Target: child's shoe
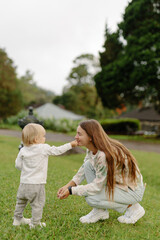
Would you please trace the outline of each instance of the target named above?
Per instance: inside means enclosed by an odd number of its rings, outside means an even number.
[[[38,223],[40,224],[36,224],[30,223],[29,225],[30,229],[32,229],[36,227],[36,226],[40,226],[41,228],[46,227],[46,223],[42,222]]]
[[[31,223],[31,219],[29,219],[22,217],[24,218],[22,218],[19,220],[18,220],[15,218],[14,217],[13,226],[20,226],[22,224],[23,225],[30,224]]]

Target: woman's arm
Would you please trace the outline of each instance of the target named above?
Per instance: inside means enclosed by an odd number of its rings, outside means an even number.
[[[74,187],[72,187],[72,194],[74,195],[85,196],[94,195],[101,191],[106,185],[107,177],[107,169],[106,158],[104,153],[100,153],[102,154],[99,156],[95,165],[96,176],[94,180],[90,183],[85,185],[81,185]]]
[[[76,183],[76,185],[82,184],[81,183],[85,178],[84,167],[84,163],[90,159],[89,155],[89,151],[87,150],[86,156],[85,156],[83,165],[81,166],[76,174],[72,179],[72,181]]]
[[[71,180],[70,182],[58,190],[57,195],[58,198],[60,199],[64,199],[68,197],[69,196],[69,192],[68,187],[71,186],[71,187],[76,186],[76,183],[75,182]]]
[[[79,169],[78,171],[71,181],[67,184],[58,190],[57,195],[58,198],[63,199],[68,197],[69,196],[69,192],[68,188],[69,186],[73,187],[76,186],[82,182],[85,178],[84,169],[84,163]],[[88,151],[87,149],[87,153],[85,157],[84,162],[85,162],[89,159],[88,155]]]
[[[62,188],[62,190],[58,196],[60,199],[64,199],[68,197],[70,193],[68,189],[69,186],[73,186],[71,190],[73,195],[85,196],[94,195],[101,191],[106,185],[107,177],[107,167],[105,154],[102,154],[97,160],[95,167],[96,175],[95,179],[91,183],[84,185],[73,185],[71,184],[75,182],[73,181],[70,182]]]

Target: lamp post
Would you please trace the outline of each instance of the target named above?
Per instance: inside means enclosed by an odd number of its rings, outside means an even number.
[[[43,125],[43,122],[37,119],[33,114],[33,107],[31,106],[27,109],[29,110],[28,114],[29,115],[23,118],[18,120],[18,124],[22,129],[29,123],[36,123],[42,125]],[[23,143],[21,140],[21,144],[19,146],[19,150],[23,147]]]

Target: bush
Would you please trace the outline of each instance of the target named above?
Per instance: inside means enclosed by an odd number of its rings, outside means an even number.
[[[52,118],[54,119],[50,119],[42,120],[43,122],[44,128],[49,130],[53,130],[53,131],[66,133],[69,132],[76,131],[78,125],[80,121],[71,120],[67,119],[57,119],[59,120]]]
[[[124,135],[128,134],[132,134],[136,131],[140,130],[140,124],[139,120],[135,119],[104,119],[106,120],[101,120],[100,123],[105,131],[109,134],[124,134]],[[42,120],[44,128],[50,130],[57,132],[61,132],[66,133],[71,132],[75,132],[80,122],[80,121],[75,120],[63,119],[53,119],[55,118],[49,119],[40,119],[35,113],[34,115],[38,120]],[[1,124],[6,124],[9,126],[17,125],[18,127],[18,120],[23,118],[27,116],[28,115],[28,111],[20,111],[16,116],[12,116],[5,119],[6,120],[1,120]]]
[[[107,134],[124,134],[124,135],[128,134],[132,134],[136,131],[140,130],[140,121],[136,119],[108,119],[100,121],[100,123],[102,126],[105,132],[107,132]]]
[[[16,115],[15,116],[11,116],[3,120],[2,123],[10,125],[18,125],[18,120],[27,116],[28,115],[28,111],[23,111],[25,110],[21,111]]]
[[[42,120],[44,128],[49,130],[53,130],[53,131],[66,133],[69,132],[76,131],[78,125],[80,121],[75,120],[63,119],[53,119],[55,118],[49,119],[40,119],[34,112],[34,116],[39,120]],[[28,111],[22,111],[17,114],[17,115],[9,117],[4,120],[1,119],[0,123],[2,128],[2,125],[5,124],[5,128],[12,126],[18,126],[18,120],[28,116]]]

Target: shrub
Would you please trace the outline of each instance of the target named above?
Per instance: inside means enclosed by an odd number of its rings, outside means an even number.
[[[48,119],[42,120],[43,122],[43,124],[46,130],[47,129],[52,130],[58,132],[62,132],[66,133],[69,132],[76,131],[76,129],[80,121],[71,120],[67,119],[58,119],[58,120],[53,118],[52,119]]]
[[[125,118],[127,119],[108,119],[100,121],[101,124],[103,128],[107,134],[133,134],[135,131],[140,130],[140,121],[136,119],[129,119]]]
[[[28,115],[28,112],[23,110],[24,111],[20,111],[17,115],[13,116],[11,116],[3,120],[3,123],[10,125],[18,125],[18,120]]]
[[[40,119],[34,112],[34,116],[39,120],[42,120],[43,124],[43,127],[44,125],[45,129],[52,130],[57,132],[61,132],[65,133],[69,132],[76,131],[78,125],[80,121],[75,120],[63,119],[53,119],[55,118],[49,119]],[[17,114],[17,115],[9,117],[4,120],[1,119],[0,123],[1,125],[6,124],[5,126],[10,126],[17,125],[18,127],[18,120],[28,116],[28,111],[22,111]]]

